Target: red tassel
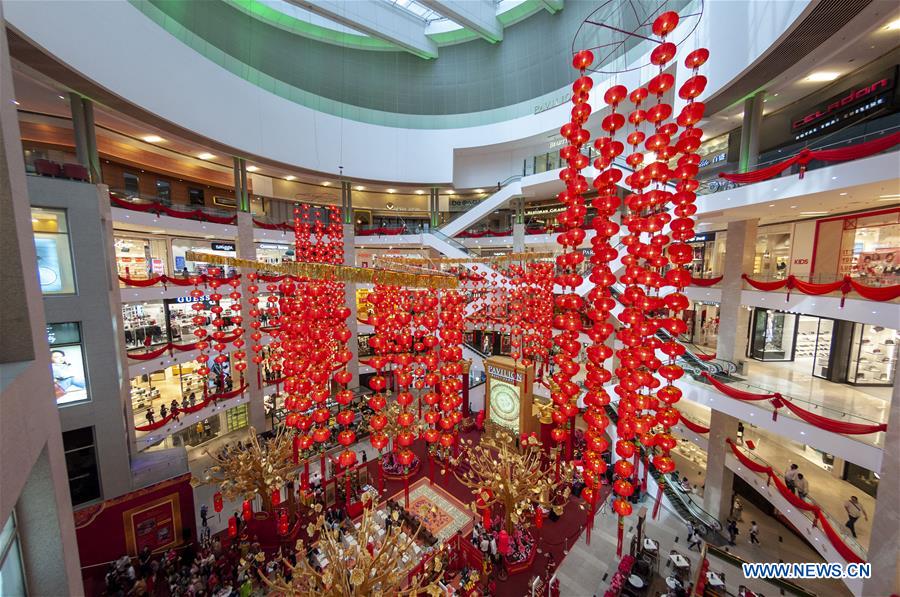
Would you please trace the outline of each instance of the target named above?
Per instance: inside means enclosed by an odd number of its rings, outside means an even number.
[[[617,546],[616,551],[617,557],[621,557],[623,544],[624,526],[623,517],[619,515],[618,519],[617,532]]]
[[[663,477],[660,477],[656,499],[652,513],[652,517],[655,521],[657,518],[660,507],[665,482]]]

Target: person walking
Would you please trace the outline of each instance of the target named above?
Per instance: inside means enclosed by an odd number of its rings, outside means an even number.
[[[148,424],[153,425],[155,421],[155,413],[153,407],[151,406],[147,411],[145,416]]]
[[[843,505],[848,516],[848,521],[844,524],[850,531],[853,537],[856,538],[855,525],[860,516],[863,516],[867,521],[868,519],[867,514],[856,496],[851,496],[849,500]]]
[[[796,489],[796,493],[800,498],[805,500],[808,494],[809,490],[809,484],[802,473],[798,473],[795,483]]]
[[[799,473],[799,469],[797,464],[791,464],[789,470],[785,473],[784,478],[785,483],[787,487],[791,492],[796,493],[796,480]]]
[[[761,544],[758,537],[759,533],[759,528],[756,521],[751,521],[751,525],[749,533],[750,541],[751,544]]]
[[[741,500],[736,495],[733,502],[732,511],[733,519],[736,521],[742,521],[742,514],[743,506]]]
[[[727,527],[727,531],[729,535],[729,545],[734,546],[736,545],[736,538],[739,533],[739,530],[735,519],[729,519]]]

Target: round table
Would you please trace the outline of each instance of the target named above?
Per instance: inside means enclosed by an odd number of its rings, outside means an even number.
[[[629,584],[634,587],[639,589],[644,587],[644,581],[638,576],[632,574],[628,579]]]

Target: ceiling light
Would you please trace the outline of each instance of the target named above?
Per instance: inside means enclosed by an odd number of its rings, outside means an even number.
[[[290,181],[292,181],[296,179],[296,177],[292,175],[289,175],[285,177],[285,180]]]
[[[792,209],[795,209],[799,206],[793,205],[789,207]]]
[[[62,95],[58,95],[58,98],[62,100],[65,100],[65,97]]]
[[[888,31],[892,30],[896,30],[900,29],[900,19],[895,19],[897,20],[892,21],[886,25],[883,29]]]
[[[483,193],[484,191],[484,189],[480,188],[474,190],[475,193]]]
[[[801,215],[823,215],[829,213],[826,211],[811,211],[807,212],[800,212]]]
[[[881,200],[882,199],[887,199],[900,198],[900,194],[889,194],[885,195],[880,195]]]
[[[147,135],[143,137],[142,136],[143,142],[144,141],[148,143],[158,143],[164,141],[164,139],[157,135]]]
[[[361,191],[365,189],[365,187],[361,185],[359,185],[353,188],[358,191]]]
[[[331,185],[331,182],[329,181],[324,181],[320,184],[322,184],[322,186],[326,186],[326,187]]]
[[[216,156],[212,154],[207,152],[199,153],[196,157],[202,160],[210,160],[215,158]]]
[[[20,102],[14,99],[10,101],[12,102],[11,103],[17,106],[20,106]]]
[[[843,196],[849,195],[848,194],[847,192],[843,192],[838,195]]]
[[[256,166],[250,165],[252,166],[249,166],[245,169],[249,172],[255,172],[259,170],[260,169]]]
[[[392,194],[396,192],[396,189],[390,188],[386,190],[388,191],[387,192]]]
[[[804,79],[809,82],[828,82],[833,81],[840,77],[840,73],[833,72],[829,71],[819,71],[811,74]]]
[[[420,189],[418,189],[414,192],[419,195],[423,195],[424,193],[424,191]]]

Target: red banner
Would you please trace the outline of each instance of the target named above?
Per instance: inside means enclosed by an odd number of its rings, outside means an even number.
[[[833,162],[848,161],[868,157],[887,150],[900,143],[900,131],[873,140],[841,148],[822,150],[815,150],[805,149],[781,162],[762,168],[744,173],[720,173],[719,177],[735,183],[753,183],[771,179],[795,164],[800,164],[800,178],[802,178],[808,164],[814,160]]]
[[[747,456],[729,439],[725,439],[738,461],[749,469],[759,474],[765,474],[771,483],[775,485],[779,492],[790,504],[799,509],[814,513],[815,519],[814,523],[820,526],[832,545],[847,562],[859,563],[864,562],[855,552],[847,546],[843,539],[831,526],[827,518],[818,505],[806,502],[788,489],[781,477],[769,466],[757,462]]]
[[[171,277],[165,274],[146,279],[136,279],[128,277],[118,276],[118,278],[123,284],[133,287],[149,287],[157,284],[181,286],[183,287],[192,286],[196,283],[195,280],[198,280],[200,284],[206,284],[214,278],[205,275],[185,278],[177,277]],[[228,284],[232,281],[241,278],[240,274],[227,278],[218,278],[224,284]]]
[[[768,400],[782,396],[778,393],[766,394],[758,394],[745,391],[734,388],[716,379],[707,372],[702,372],[701,375],[703,377],[720,392],[730,397],[744,401],[757,401]]]
[[[849,276],[845,276],[842,280],[830,283],[812,283],[803,281],[792,275],[782,280],[767,282],[752,279],[746,273],[741,276],[752,288],[768,292],[788,288],[788,298],[791,291],[795,289],[807,295],[822,295],[839,291],[845,296],[850,292],[854,291],[865,299],[882,302],[894,300],[900,297],[900,285],[875,287],[862,284],[854,280]]]

